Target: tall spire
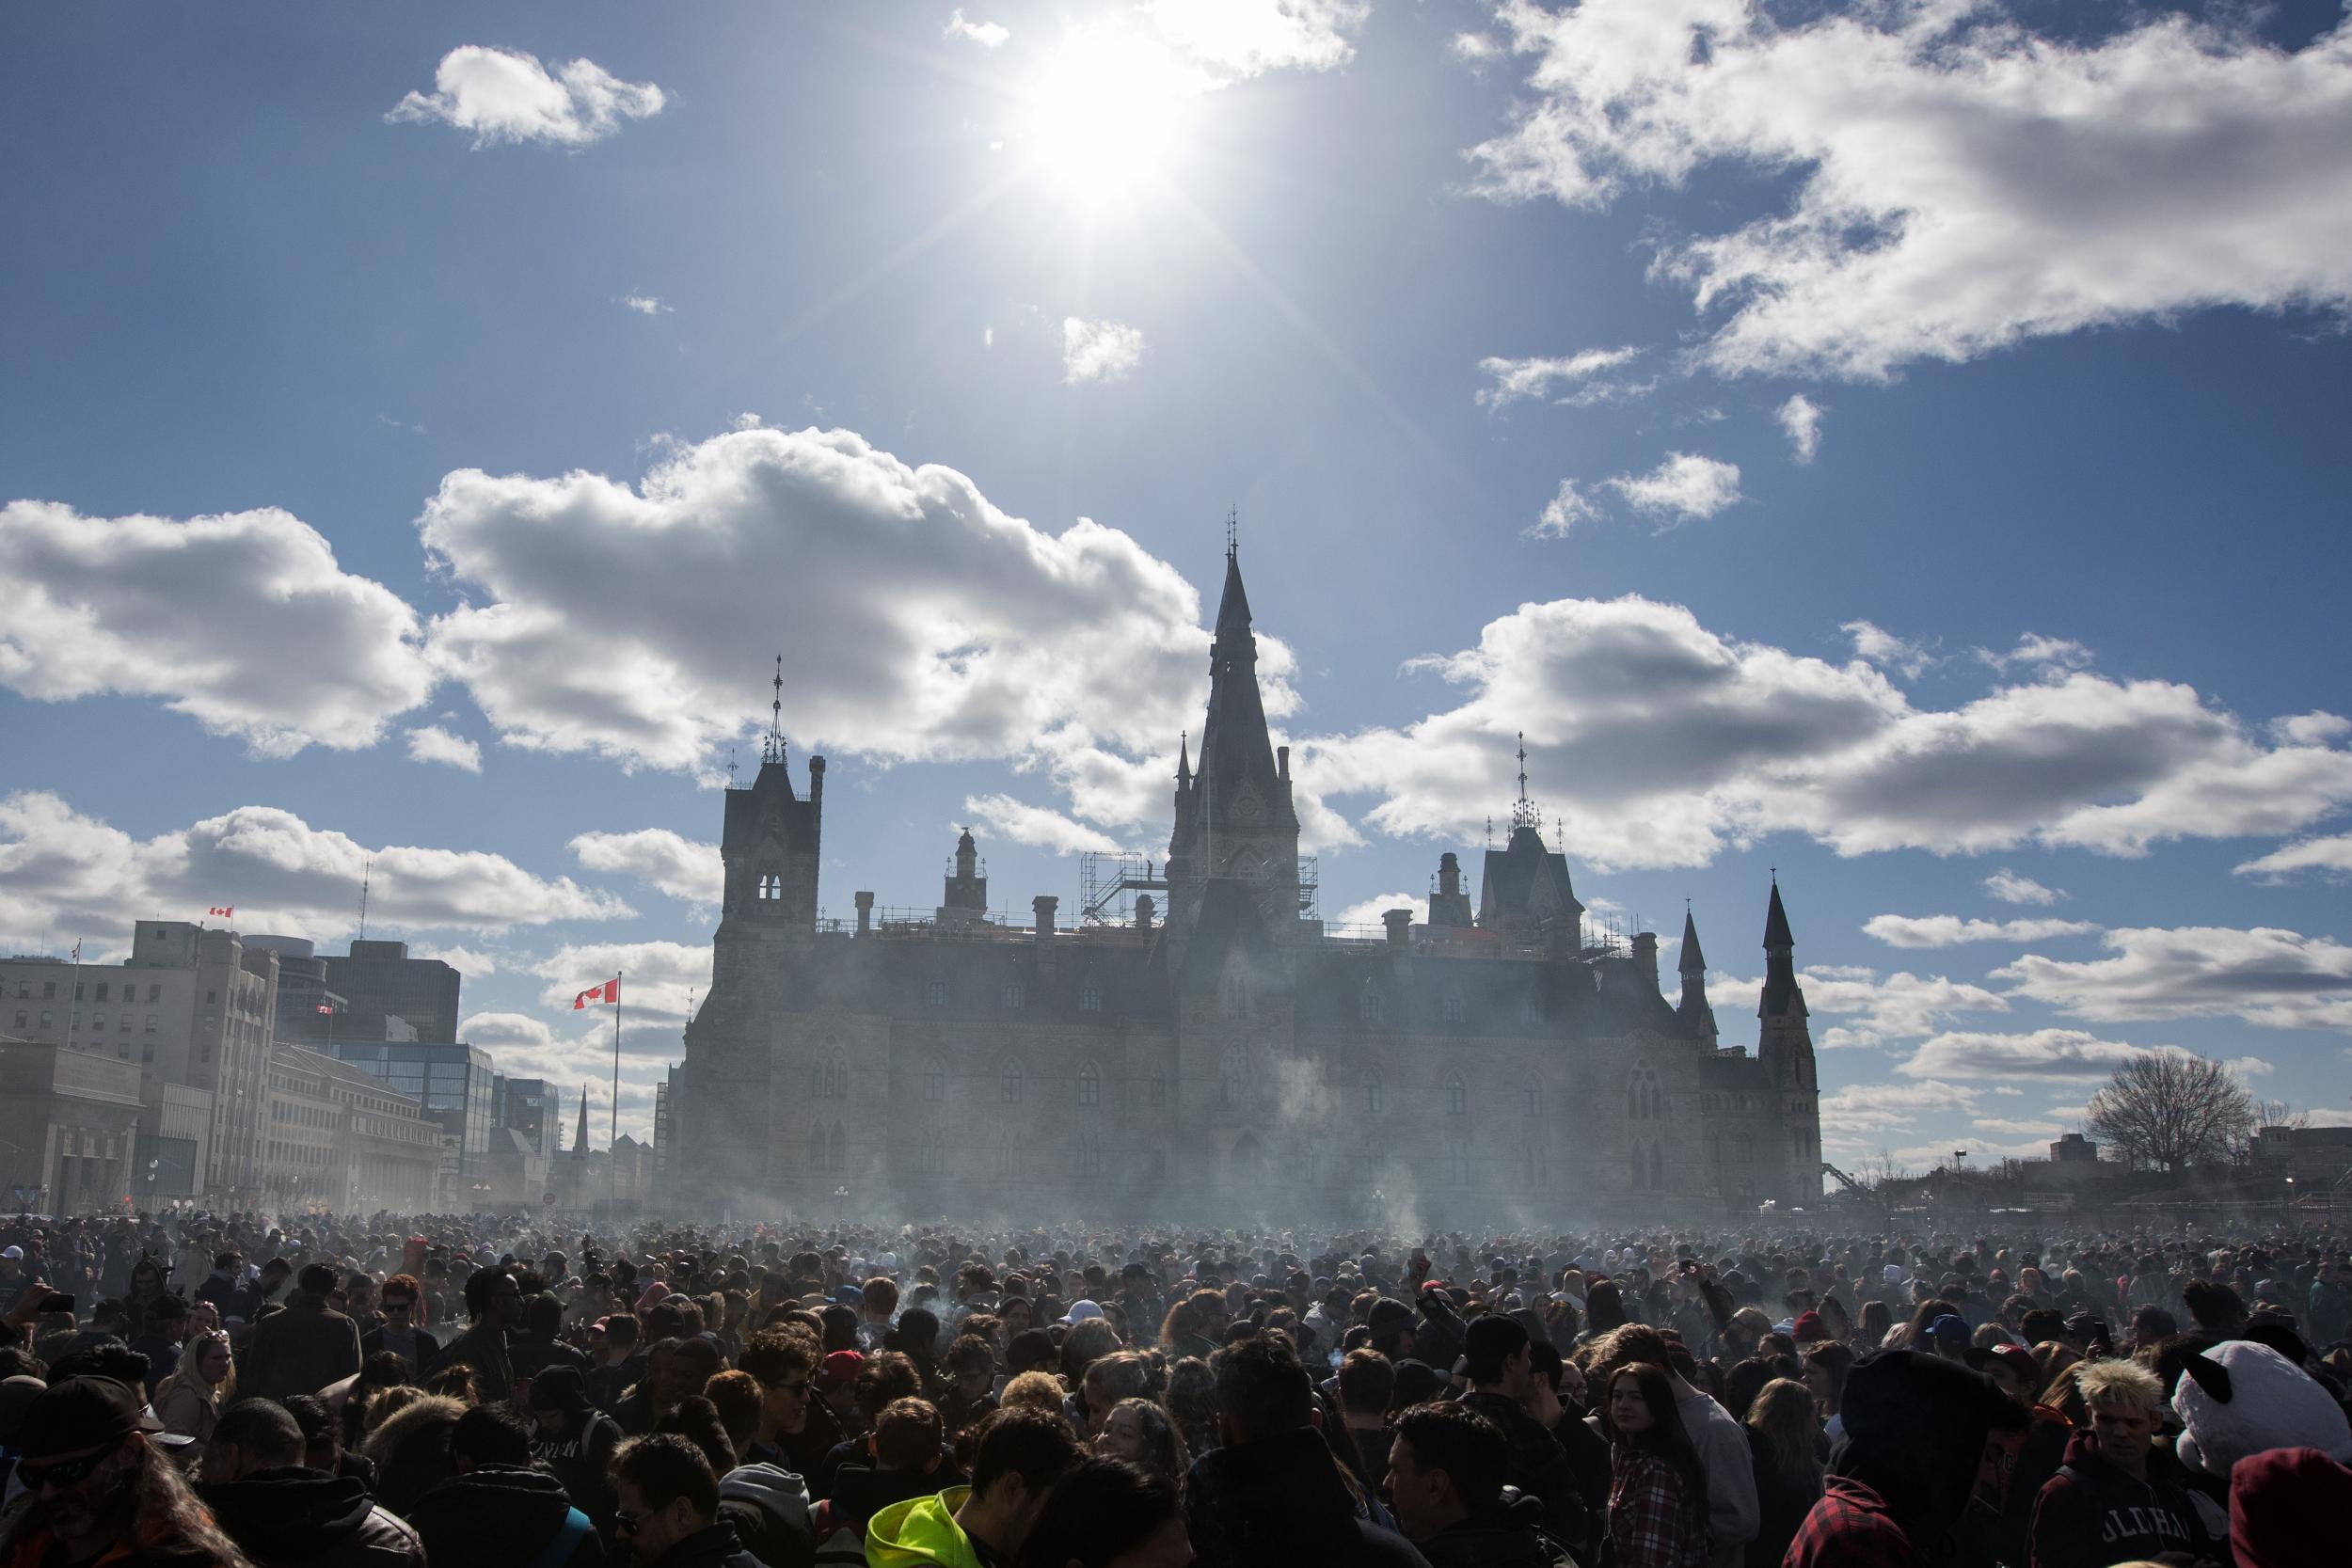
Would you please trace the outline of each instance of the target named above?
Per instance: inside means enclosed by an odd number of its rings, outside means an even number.
[[[1686,906],[1686,920],[1681,941],[1681,951],[1678,965],[1679,972],[1686,975],[1696,974],[1703,974],[1706,965],[1692,916]]]
[[[1177,780],[1180,786],[1189,783],[1191,776],[1188,745],[1188,732],[1180,732],[1180,760]]]
[[[1772,884],[1763,943],[1769,955],[1775,949],[1786,951],[1793,948],[1793,939],[1777,884],[1775,872]]]
[[[1251,633],[1252,617],[1238,563],[1236,547],[1229,542],[1226,562],[1226,572],[1216,626],[1216,634],[1220,642],[1229,637],[1247,638]]]
[[[1681,996],[1676,1012],[1690,1033],[1711,1044],[1719,1032],[1705,989],[1705,961],[1692,916],[1687,908],[1678,968],[1681,975]]]
[[[1540,831],[1540,812],[1529,799],[1528,788],[1527,755],[1523,731],[1518,733],[1517,755],[1518,767],[1518,796],[1513,809],[1514,831],[1524,828]]]
[[[787,760],[786,744],[781,730],[781,694],[783,683],[782,666],[783,660],[782,654],[777,654],[775,661],[775,669],[772,681],[771,723],[770,733],[763,738],[762,756],[763,763],[782,763]]]
[[[1807,1010],[1793,970],[1793,939],[1775,877],[1771,891],[1763,945],[1767,956],[1767,973],[1758,1015],[1768,1017],[1792,1013],[1803,1018]]]
[[[583,1083],[579,1103],[578,1125],[573,1147],[576,1158],[584,1157],[588,1148],[588,1096],[586,1086]]]

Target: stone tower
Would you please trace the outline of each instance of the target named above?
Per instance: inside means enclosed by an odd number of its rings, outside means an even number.
[[[821,812],[825,762],[821,755],[809,758],[807,799],[802,800],[794,790],[779,721],[763,742],[761,765],[749,789],[726,791],[721,847],[724,874],[721,918],[714,941],[713,999],[776,973],[777,946],[808,939],[816,929],[819,871]],[[779,670],[777,711],[780,721],[781,673]]]
[[[1677,1011],[1688,1033],[1710,1051],[1717,1046],[1718,1029],[1705,987],[1706,963],[1692,914],[1687,911],[1678,965],[1681,980],[1681,996]]]
[[[1233,545],[1229,543],[1226,576],[1211,651],[1211,690],[1197,769],[1186,752],[1180,762],[1167,873],[1170,926],[1182,927],[1197,918],[1208,879],[1233,879],[1250,887],[1274,934],[1295,928],[1298,913],[1297,852],[1299,827],[1293,804],[1286,746],[1278,754],[1271,742],[1256,674],[1256,652],[1249,608]]]
[[[1807,1007],[1793,971],[1793,939],[1775,879],[1771,895],[1764,942],[1768,969],[1759,1011],[1758,1058],[1779,1101],[1777,1108],[1787,1139],[1788,1176],[1781,1190],[1808,1199],[1820,1191],[1819,1097],[1814,1047],[1810,1038]]]
[[[1429,898],[1427,923],[1432,927],[1465,928],[1472,927],[1474,918],[1469,895],[1462,889],[1459,861],[1455,852],[1449,850],[1441,854],[1438,875],[1438,886]]]

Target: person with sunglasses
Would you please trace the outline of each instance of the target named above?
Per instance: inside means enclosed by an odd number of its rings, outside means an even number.
[[[247,1560],[218,1527],[173,1464],[149,1440],[162,1426],[147,1414],[138,1392],[111,1378],[76,1375],[52,1385],[28,1402],[11,1434],[21,1456],[15,1473],[27,1497],[0,1531],[0,1563],[9,1568],[252,1568]]]
[[[757,1422],[744,1455],[746,1464],[770,1464],[788,1473],[792,1468],[787,1459],[788,1439],[804,1432],[809,1420],[818,1361],[816,1344],[803,1332],[769,1328],[755,1335],[739,1358],[738,1367],[760,1382],[762,1395]]]
[[[432,1332],[420,1323],[421,1286],[412,1275],[396,1274],[386,1280],[376,1293],[379,1319],[361,1335],[362,1358],[387,1350],[396,1352],[407,1365],[409,1380],[418,1382],[438,1358],[440,1345]]]
[[[733,1523],[720,1515],[720,1482],[699,1447],[677,1433],[654,1433],[629,1439],[617,1449],[611,1473],[618,1504],[614,1515],[614,1540],[638,1568],[763,1568],[759,1560],[741,1545]]]

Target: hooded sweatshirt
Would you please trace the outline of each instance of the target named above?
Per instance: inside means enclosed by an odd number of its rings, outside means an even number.
[[[574,1507],[559,1480],[541,1470],[485,1465],[449,1478],[426,1492],[410,1510],[409,1519],[424,1541],[433,1568],[518,1568],[538,1559],[564,1528]],[[604,1559],[600,1541],[592,1529],[567,1560],[567,1568],[596,1568]]]
[[[970,1487],[959,1487],[892,1506],[872,1517],[867,1529],[867,1560],[872,1568],[913,1568],[916,1565],[936,1564],[946,1568],[993,1568],[993,1560],[982,1555],[953,1516],[970,1495]]]
[[[802,1477],[769,1463],[738,1466],[720,1480],[719,1517],[733,1524],[743,1547],[771,1568],[800,1568],[813,1560],[816,1544],[807,1486]]]
[[[289,1568],[294,1564],[329,1564],[343,1568],[421,1568],[425,1553],[416,1529],[373,1504],[361,1482],[295,1466],[256,1471],[241,1479],[204,1487],[200,1496],[225,1531],[260,1568]]]
[[[2104,1568],[2105,1564],[2137,1559],[2153,1559],[2165,1552],[2204,1552],[2208,1540],[2185,1491],[2153,1478],[2136,1479],[2102,1455],[2090,1432],[2076,1432],[2068,1445],[2062,1468],[2042,1488],[2033,1517],[2031,1568]]]

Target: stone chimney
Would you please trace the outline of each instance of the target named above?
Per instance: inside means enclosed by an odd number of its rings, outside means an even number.
[[[1136,899],[1134,911],[1134,924],[1136,930],[1147,933],[1152,930],[1156,909],[1154,901],[1147,893]]]
[[[858,891],[853,895],[857,916],[856,933],[862,937],[872,933],[872,912],[875,901],[875,894],[869,891]]]
[[[1392,948],[1403,949],[1409,943],[1410,927],[1413,922],[1413,911],[1408,909],[1396,909],[1384,911],[1382,916],[1387,941]]]
[[[1634,934],[1631,943],[1632,961],[1637,972],[1655,989],[1659,980],[1658,958],[1659,950],[1659,940],[1655,932],[1645,931]]]
[[[1290,748],[1286,745],[1277,748],[1278,763],[1278,776],[1287,783],[1290,778],[1290,768],[1289,765]]]
[[[1056,895],[1039,895],[1033,898],[1033,908],[1035,919],[1035,940],[1041,943],[1049,942],[1054,936],[1058,899]]]

